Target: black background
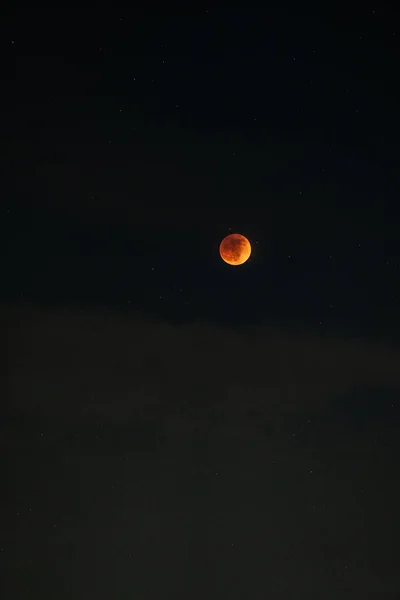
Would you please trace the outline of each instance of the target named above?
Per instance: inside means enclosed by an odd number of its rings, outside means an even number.
[[[5,169],[1,221],[5,246],[1,292],[5,381],[1,435],[11,494],[5,495],[2,551],[9,598],[119,597],[124,598],[194,597],[265,598],[395,598],[399,590],[397,545],[399,384],[399,144],[398,29],[394,11],[383,4],[359,8],[312,5],[229,9],[217,6],[54,8],[17,7],[2,16]],[[227,267],[218,254],[219,241],[230,232],[244,233],[252,243],[252,258],[240,268]]]

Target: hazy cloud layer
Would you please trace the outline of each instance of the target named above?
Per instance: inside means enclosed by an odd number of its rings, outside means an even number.
[[[68,423],[87,419],[110,419],[124,423],[139,416],[156,415],[181,422],[229,416],[230,426],[244,428],[249,424],[254,425],[259,416],[277,424],[286,414],[324,409],[336,398],[350,393],[352,389],[366,387],[400,389],[400,351],[382,346],[338,339],[319,339],[263,329],[246,333],[220,329],[211,324],[199,323],[177,327],[149,320],[140,315],[124,316],[102,312],[41,311],[33,309],[2,310],[4,324],[8,332],[6,351],[8,358],[8,404],[15,410],[64,419]]]
[[[246,334],[219,329],[209,323],[176,328],[138,316],[126,317],[96,313],[4,309],[0,316],[9,336],[5,347],[8,357],[7,416],[0,427],[1,441],[16,451],[9,453],[15,501],[3,506],[1,527],[9,590],[22,596],[26,588],[40,595],[56,588],[59,599],[97,594],[100,599],[133,590],[140,596],[162,597],[166,589],[173,598],[203,598],[221,590],[231,598],[257,597],[266,589],[271,598],[303,596],[309,598],[363,598],[392,600],[399,588],[398,569],[398,428],[392,435],[387,423],[398,419],[399,357],[397,351],[340,340],[321,340],[260,329]]]

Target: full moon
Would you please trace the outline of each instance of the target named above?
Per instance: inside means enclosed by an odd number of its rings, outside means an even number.
[[[219,249],[220,255],[224,262],[235,267],[241,265],[247,261],[251,254],[251,245],[248,239],[244,236],[240,234],[235,233],[227,236],[221,242]]]

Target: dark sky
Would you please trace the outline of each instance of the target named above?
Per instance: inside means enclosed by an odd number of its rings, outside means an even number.
[[[6,600],[25,598],[120,598],[144,600],[164,598],[345,599],[394,600],[400,596],[399,507],[400,346],[399,140],[398,29],[394,11],[367,3],[357,12],[324,3],[297,7],[286,3],[279,7],[231,9],[191,4],[191,8],[18,8],[2,15],[4,125],[2,135],[5,151],[1,222],[5,249],[0,300],[2,377],[0,439],[7,492],[1,497],[1,559]],[[241,267],[229,267],[219,258],[218,245],[229,232],[244,233],[253,245],[251,259]]]

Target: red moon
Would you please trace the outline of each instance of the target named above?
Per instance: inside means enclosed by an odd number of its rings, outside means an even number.
[[[248,239],[244,236],[240,234],[235,233],[227,236],[221,242],[219,249],[220,255],[224,262],[235,267],[241,265],[247,261],[251,254],[251,245]]]

